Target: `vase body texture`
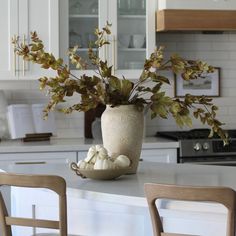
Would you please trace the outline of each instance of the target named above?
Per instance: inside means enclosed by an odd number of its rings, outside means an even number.
[[[103,143],[104,147],[108,150],[109,155],[113,156],[124,155],[128,156],[131,161],[131,168],[129,174],[133,174],[136,173],[139,162],[141,151],[143,138],[144,120],[143,112],[137,109],[135,105],[119,105],[121,106],[113,107],[107,106],[105,111],[103,113],[101,119],[102,135]]]

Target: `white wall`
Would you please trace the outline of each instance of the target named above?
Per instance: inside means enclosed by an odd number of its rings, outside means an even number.
[[[157,35],[157,45],[165,45],[166,47],[167,56],[174,52],[176,52],[187,58],[204,60],[213,65],[221,68],[221,98],[214,98],[214,102],[219,106],[219,119],[226,123],[225,128],[236,128],[236,56],[236,33],[228,33],[212,35],[197,33],[185,34],[181,33],[175,34],[165,33]],[[47,102],[47,99],[43,93],[38,90],[38,82],[22,81],[18,82],[0,82],[0,89],[4,89],[6,92],[9,104],[16,103],[36,103]],[[58,137],[83,137],[84,131],[84,117],[83,113],[75,112],[69,115],[66,115],[56,112],[56,123],[58,130]],[[175,130],[179,129],[171,118],[167,120],[157,119],[151,120],[147,117],[146,121],[147,125],[146,131],[147,135],[154,135],[157,130]],[[173,85],[164,88],[168,95],[173,96],[174,92]],[[194,121],[194,128],[201,127],[203,126],[198,122]],[[70,99],[71,104],[76,102],[79,98],[72,97],[74,98]]]

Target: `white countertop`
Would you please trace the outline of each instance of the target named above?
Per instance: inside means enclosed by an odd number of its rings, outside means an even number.
[[[99,181],[87,179],[82,179],[71,170],[68,165],[63,164],[33,165],[6,165],[1,168],[10,172],[40,174],[54,174],[59,175],[65,178],[67,183],[68,191],[67,190],[68,197],[82,198],[102,201],[125,204],[140,206],[146,206],[146,201],[144,197],[144,192],[143,188],[144,184],[149,182],[170,184],[187,185],[212,186],[227,186],[236,190],[236,167],[210,166],[195,165],[183,164],[168,164],[162,163],[140,162],[139,168],[137,174],[133,175],[125,175],[115,180],[109,181]]]
[[[49,141],[31,142],[23,142],[19,140],[15,140],[5,141],[0,142],[0,153],[5,153],[28,152],[47,152],[68,151],[86,151],[91,146],[95,144],[101,144],[102,140],[89,139],[79,138],[67,138],[63,139],[53,138]],[[179,143],[175,141],[168,140],[168,139],[153,137],[148,137],[144,139],[143,145],[143,149],[148,148],[175,148],[179,147]]]

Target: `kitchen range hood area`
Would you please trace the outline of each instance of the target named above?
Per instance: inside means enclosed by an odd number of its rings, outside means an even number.
[[[196,1],[176,0],[168,0],[164,1],[159,1],[158,5],[158,9],[156,15],[156,32],[177,31],[232,31],[236,30],[236,5],[234,8],[235,3],[230,0],[218,1],[209,0],[203,1],[200,0],[196,6]]]

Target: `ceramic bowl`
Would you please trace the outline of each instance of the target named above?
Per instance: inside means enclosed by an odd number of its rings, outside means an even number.
[[[124,35],[126,34],[122,35],[119,35],[118,37],[118,41],[120,46],[125,48],[129,48],[130,44],[130,42],[131,36],[129,35]]]
[[[143,48],[145,41],[145,35],[141,34],[134,34],[132,38],[133,40],[132,39],[133,47],[136,48]]]
[[[78,168],[76,163],[71,163],[71,169],[76,172],[76,174],[83,178],[87,178],[97,180],[112,180],[117,178],[125,174],[129,171],[129,168],[110,169],[100,170],[94,170],[82,169]]]

